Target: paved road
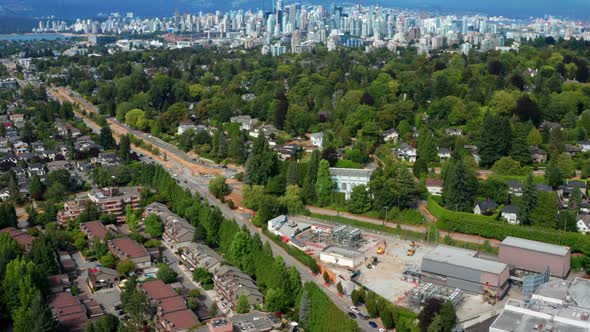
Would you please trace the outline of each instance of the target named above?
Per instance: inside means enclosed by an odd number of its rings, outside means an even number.
[[[321,276],[314,277],[310,270],[304,265],[292,257],[282,248],[272,241],[249,221],[247,215],[237,210],[232,210],[211,195],[208,189],[208,178],[205,176],[197,176],[187,175],[185,171],[175,175],[180,185],[193,193],[197,193],[202,197],[208,201],[210,205],[218,207],[221,211],[225,218],[236,221],[241,226],[245,225],[251,234],[258,233],[263,241],[269,241],[274,255],[281,256],[287,266],[294,266],[300,273],[303,282],[313,282],[318,285],[337,307],[347,313],[352,304],[350,300],[346,298],[342,298],[338,296],[334,287],[326,287]],[[154,143],[169,155],[175,155],[180,161],[185,161],[191,164],[195,164],[194,161],[183,152],[169,144],[160,140],[156,141],[153,137],[148,137],[145,133],[139,133],[135,134],[150,143]],[[361,328],[366,331],[375,331],[366,321],[358,319],[357,322]],[[96,110],[95,106],[90,104],[81,97],[76,97],[87,108]],[[85,119],[85,121],[93,131],[97,132],[101,129],[95,124],[92,124],[89,119]],[[224,173],[229,175],[236,172],[230,169],[222,169]],[[156,158],[150,160],[158,163],[166,167],[168,166]],[[110,121],[111,127],[114,127],[113,123],[118,126],[123,126]],[[202,167],[211,167],[208,165],[198,165]],[[132,147],[134,150],[139,151],[136,147]]]

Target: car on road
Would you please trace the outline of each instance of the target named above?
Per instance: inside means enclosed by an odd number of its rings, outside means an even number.
[[[365,312],[359,312],[359,316],[364,320],[368,320],[369,318],[368,314]]]
[[[379,328],[378,331],[381,332],[385,332],[387,331],[383,328]]]
[[[358,308],[356,306],[352,306],[351,305],[350,310],[356,314],[358,314],[360,312]]]
[[[378,328],[377,322],[376,324],[374,321],[369,321],[368,323],[371,327],[376,328]]]
[[[352,312],[348,312],[348,314],[352,319],[356,319],[357,318],[356,314]]]

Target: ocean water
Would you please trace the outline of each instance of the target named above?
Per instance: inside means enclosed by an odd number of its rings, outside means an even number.
[[[61,34],[49,33],[44,34],[18,34],[0,35],[0,41],[29,41],[50,40],[56,40],[69,38]]]

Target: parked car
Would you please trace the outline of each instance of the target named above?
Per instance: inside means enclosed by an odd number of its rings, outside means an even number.
[[[357,318],[356,314],[352,312],[348,312],[348,314],[352,319],[356,319]]]
[[[359,316],[364,320],[368,320],[369,318],[368,314],[364,312],[360,311],[362,312],[359,312]]]
[[[374,321],[369,321],[368,323],[371,327],[376,328],[378,328],[377,322],[376,324]]]
[[[356,314],[358,314],[360,312],[356,306],[352,306],[351,305],[350,310]]]

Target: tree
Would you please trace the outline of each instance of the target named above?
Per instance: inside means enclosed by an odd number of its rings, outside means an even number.
[[[265,298],[265,310],[272,312],[285,312],[289,309],[288,296],[281,289],[277,288],[272,288],[267,291]]]
[[[556,188],[564,182],[565,175],[559,166],[557,157],[553,157],[548,164],[545,173],[545,179],[550,186]]]
[[[307,329],[307,325],[309,317],[311,313],[312,307],[310,296],[308,291],[304,289],[302,292],[300,300],[299,311],[299,320],[300,324]]]
[[[536,146],[540,145],[543,141],[542,136],[538,129],[537,129],[533,127],[530,131],[527,137],[527,143],[531,146]]]
[[[127,276],[129,276],[131,272],[135,272],[136,266],[134,262],[129,260],[123,260],[118,263],[116,267],[117,271],[122,275]]]
[[[317,173],[319,168],[319,164],[321,159],[320,157],[320,153],[318,150],[314,150],[308,163],[307,168],[307,173],[304,180],[303,189],[303,197],[306,202],[314,202],[316,199],[315,185],[317,177]]]
[[[473,206],[474,196],[477,190],[477,180],[472,171],[465,166],[463,159],[455,161],[449,166],[443,186],[443,201],[446,208],[457,211],[470,211]]]
[[[171,268],[167,265],[163,263],[161,263],[157,265],[159,270],[158,271],[156,275],[158,279],[162,280],[163,282],[167,284],[172,283],[176,281],[178,277],[178,273]]]
[[[337,290],[339,294],[343,294],[344,292],[343,286],[342,285],[340,281],[339,281],[336,286]]]
[[[305,207],[303,202],[302,193],[301,189],[296,185],[288,185],[285,196],[280,198],[281,205],[286,206],[287,210],[290,215],[296,215],[305,212]]]
[[[386,329],[391,329],[395,327],[395,324],[392,312],[391,307],[388,303],[382,303],[381,307],[379,311],[379,315],[383,324]]]
[[[558,219],[559,203],[557,195],[555,192],[549,192],[541,191],[537,193],[537,203],[531,217],[534,225],[550,228],[557,228]]]
[[[31,248],[29,252],[29,257],[36,265],[40,270],[42,275],[46,277],[58,273],[58,257],[56,253],[56,249],[51,241],[48,236],[41,236],[33,241]]]
[[[447,301],[442,306],[438,316],[440,316],[442,321],[442,331],[453,331],[454,328],[457,322],[457,317],[454,305],[451,302]]]
[[[36,200],[41,200],[43,199],[44,187],[38,175],[35,174],[32,178],[29,187],[29,192],[32,198]]]
[[[487,112],[484,117],[480,134],[478,138],[478,145],[480,152],[481,161],[480,164],[485,167],[493,165],[496,161],[510,152],[512,137],[510,124],[507,118],[493,115],[489,112]]]
[[[248,313],[250,309],[250,305],[248,301],[248,297],[245,295],[243,294],[239,296],[238,302],[236,306],[236,312],[239,314],[243,314]]]
[[[99,143],[105,150],[109,150],[115,148],[116,144],[116,143],[109,125],[105,123],[101,128],[99,136]]]
[[[351,293],[351,298],[353,305],[358,306],[361,302],[361,300],[359,292],[355,288]]]
[[[452,331],[450,330],[444,330],[443,325],[443,323],[442,316],[439,314],[435,316],[430,324],[427,329],[427,332],[439,332]]]
[[[494,163],[491,169],[493,172],[499,175],[523,175],[524,170],[522,168],[519,162],[515,160],[510,157],[502,157]]]
[[[154,238],[158,238],[162,236],[164,231],[164,227],[163,225],[156,214],[151,214],[145,218],[144,222],[145,228],[145,232]]]
[[[324,281],[326,284],[330,284],[331,280],[331,279],[327,271],[324,271],[323,276]]]
[[[26,291],[30,296],[26,295],[27,299],[23,303],[24,297],[21,297],[21,306],[14,315],[14,331],[21,331],[50,332],[55,330],[56,326],[51,310],[44,302],[41,292],[37,288],[33,288]]]
[[[537,201],[536,189],[533,180],[532,174],[529,174],[524,184],[523,189],[523,194],[521,199],[521,203],[519,207],[519,211],[518,215],[521,224],[527,226],[532,224],[532,214],[536,207]]]
[[[437,314],[441,311],[443,302],[437,298],[429,298],[426,302],[421,312],[419,313],[418,318],[420,327],[423,332],[426,332]]]
[[[222,175],[217,175],[214,179],[210,181],[209,186],[209,190],[213,196],[220,200],[224,201],[225,197],[226,196],[230,194],[231,190],[231,189],[227,183],[225,177]]]
[[[120,138],[118,150],[118,156],[125,162],[129,162],[131,159],[131,143],[129,135],[122,135]]]
[[[151,317],[148,312],[148,301],[145,295],[137,289],[137,280],[135,276],[128,279],[120,296],[121,300],[121,305],[124,310],[129,316],[128,327],[135,331],[139,331],[143,328],[145,320]]]
[[[538,105],[535,101],[530,98],[528,94],[524,94],[518,99],[516,108],[514,114],[523,122],[532,121],[535,126],[540,124],[542,120],[542,115]]]
[[[320,162],[316,179],[315,190],[317,194],[318,200],[318,204],[321,206],[327,206],[330,202],[331,194],[334,188],[334,184],[331,178],[329,170],[329,163],[325,160],[320,161]]]
[[[532,157],[529,151],[529,145],[527,141],[527,138],[521,135],[517,135],[514,139],[512,143],[512,148],[510,152],[510,157],[518,162],[522,165],[528,165],[532,163]]]
[[[370,210],[371,206],[371,198],[368,189],[365,185],[356,185],[352,190],[348,204],[349,210],[351,213],[360,214],[365,213]]]
[[[266,184],[269,179],[278,173],[278,161],[275,152],[271,150],[264,134],[260,133],[253,146],[249,157],[246,163],[245,183],[261,185]]]
[[[109,314],[102,316],[97,319],[88,321],[86,327],[85,332],[117,332],[119,327],[119,320],[116,316]]]

